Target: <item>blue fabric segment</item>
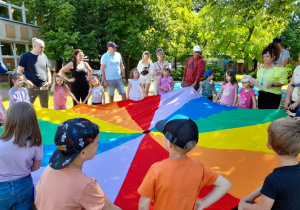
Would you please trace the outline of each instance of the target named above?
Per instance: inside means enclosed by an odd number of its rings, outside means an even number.
[[[5,65],[1,62],[0,63],[0,74],[3,74],[7,72],[8,71]]]
[[[211,102],[207,98],[203,97],[196,99],[190,101],[175,112],[170,116],[169,115],[168,119],[173,117],[175,115],[182,115],[190,117],[192,120],[196,120],[201,118],[205,118],[210,116],[214,114],[220,113],[220,112],[228,110],[228,111],[237,109],[237,107],[229,107]]]
[[[137,138],[138,136],[145,135],[141,133],[134,136],[131,136],[123,138],[118,138],[100,141],[99,141],[98,145],[98,149],[97,154],[99,154],[105,152],[118,146],[125,143]],[[55,144],[51,145],[43,145],[43,152],[44,157],[43,157],[41,166],[43,167],[48,165],[49,164],[49,160],[51,156],[53,153],[57,148]]]
[[[225,58],[224,63],[228,63],[232,60],[230,59],[226,59]]]

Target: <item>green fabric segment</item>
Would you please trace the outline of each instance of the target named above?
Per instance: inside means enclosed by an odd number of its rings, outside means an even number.
[[[42,120],[38,120],[42,134],[43,140],[43,145],[53,145],[54,143],[54,139],[57,128],[60,125],[56,124]],[[126,134],[122,133],[113,133],[101,132],[100,135],[100,141],[116,139],[133,136],[140,135],[140,133],[136,134],[138,133],[129,134],[131,133]]]
[[[255,125],[262,124],[273,121],[280,118],[287,117],[287,115],[284,110],[274,110],[268,109],[270,110],[246,109],[235,109],[237,110],[223,111],[217,114],[214,114],[206,118],[202,118],[195,121],[198,127],[199,133],[203,133],[220,130],[236,128]]]

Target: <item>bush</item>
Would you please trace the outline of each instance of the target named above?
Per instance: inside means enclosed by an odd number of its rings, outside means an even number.
[[[289,83],[292,77],[293,73],[293,72],[296,67],[295,65],[288,64],[287,63],[286,68],[288,75],[288,81]]]
[[[216,67],[218,66],[207,64],[204,71],[208,70],[212,70],[214,74],[214,81],[224,81],[224,70],[221,68]],[[173,77],[174,81],[181,81],[182,79],[185,68],[185,66],[183,66],[181,67],[176,69],[176,71],[173,71],[171,76]],[[205,77],[203,72],[203,74],[200,80],[204,80]]]

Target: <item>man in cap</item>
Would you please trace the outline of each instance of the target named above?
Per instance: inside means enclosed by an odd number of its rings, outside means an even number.
[[[113,42],[109,42],[107,45],[108,50],[101,58],[101,72],[104,85],[108,87],[109,101],[110,102],[114,102],[114,94],[116,87],[120,96],[121,94],[122,100],[126,100],[126,93],[124,83],[126,82],[125,73],[125,68],[123,64],[122,58],[120,53],[116,52],[117,45]]]
[[[205,62],[202,56],[201,55],[201,49],[199,46],[195,46],[193,49],[193,56],[188,59],[186,65],[181,84],[182,87],[186,87],[190,86],[194,87],[195,90],[198,90],[201,77],[204,71],[205,66]]]
[[[276,37],[278,38],[273,39],[273,43],[277,44],[277,45],[280,49],[280,56],[278,60],[273,62],[276,64],[278,64],[284,66],[285,68],[288,62],[288,60],[290,57],[289,51],[283,48],[281,42],[282,42],[280,38]]]

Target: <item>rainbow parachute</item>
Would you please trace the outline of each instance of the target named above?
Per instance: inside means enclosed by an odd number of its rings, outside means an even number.
[[[193,88],[189,87],[170,92],[166,94],[148,97],[141,101],[135,102],[130,100],[112,103],[105,106],[78,105],[72,109],[61,111],[52,110],[35,107],[43,136],[44,156],[41,169],[33,173],[34,183],[37,183],[53,152],[56,148],[54,144],[54,135],[59,124],[70,118],[84,117],[99,125],[101,131],[98,152],[94,158],[84,164],[83,170],[88,176],[95,177],[104,192],[112,202],[124,209],[137,209],[138,203],[140,197],[137,190],[150,166],[154,163],[168,157],[167,151],[163,148],[162,143],[163,136],[154,129],[155,123],[161,119],[170,118],[177,114],[188,116],[197,123],[199,130],[199,143],[189,154],[190,157],[201,160],[206,165],[227,178],[232,184],[232,189],[221,199],[209,209],[230,209],[238,205],[239,199],[249,193],[263,183],[265,177],[279,164],[274,153],[266,148],[267,136],[267,128],[271,121],[287,116],[283,110],[245,110],[224,106],[210,102],[199,94]],[[212,187],[204,187],[201,191],[200,198],[210,191]]]

